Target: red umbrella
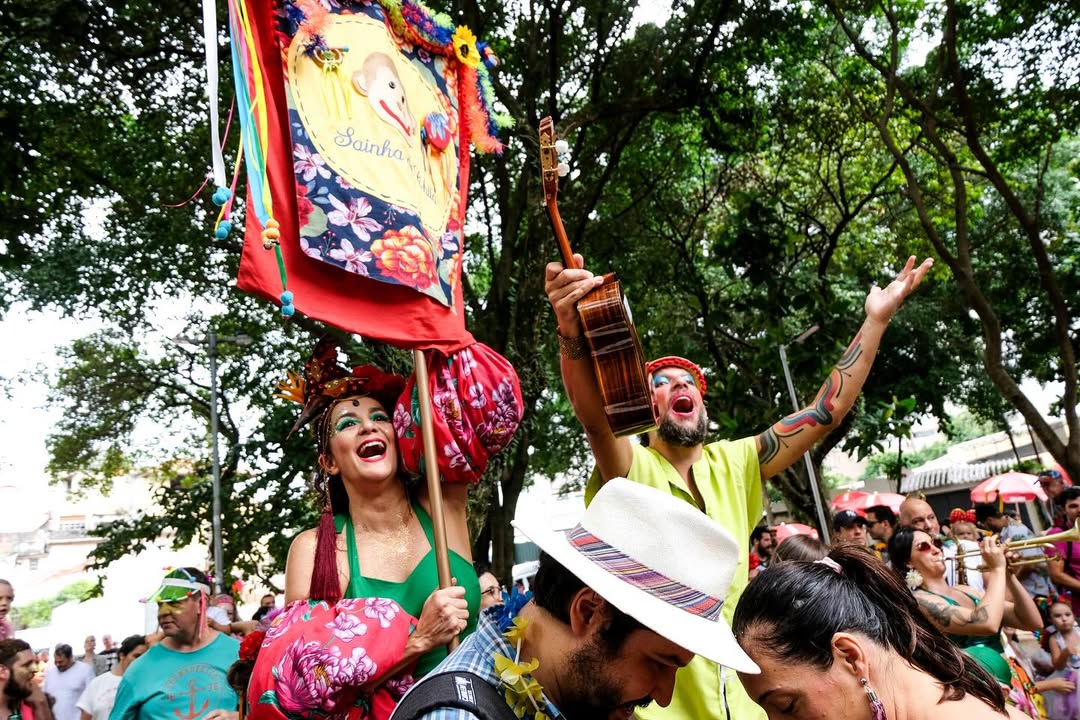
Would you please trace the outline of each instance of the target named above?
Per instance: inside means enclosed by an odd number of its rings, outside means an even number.
[[[862,491],[847,491],[837,496],[830,501],[830,507],[835,513],[845,509],[856,509],[855,504],[869,494]]]
[[[774,527],[777,545],[790,537],[796,535],[808,535],[816,539],[820,539],[815,529],[800,523],[782,523]]]
[[[1047,495],[1039,485],[1037,476],[1012,470],[1005,473],[991,477],[981,483],[970,491],[972,502],[979,503],[1000,501],[1006,503],[1016,503],[1025,502],[1036,499],[1047,500]]]
[[[831,506],[836,511],[848,509],[864,514],[868,508],[885,505],[895,512],[899,512],[899,508],[905,497],[897,493],[874,492],[869,493],[853,491],[844,493],[833,500]]]

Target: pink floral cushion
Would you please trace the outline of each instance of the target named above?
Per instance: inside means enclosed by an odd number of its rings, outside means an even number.
[[[382,598],[343,599],[335,605],[307,600],[293,602],[275,620],[267,632],[253,669],[247,693],[248,717],[252,720],[321,720],[327,717],[352,720],[388,718],[397,702],[412,683],[411,665],[391,676],[387,675],[400,660],[416,620],[392,600]]]

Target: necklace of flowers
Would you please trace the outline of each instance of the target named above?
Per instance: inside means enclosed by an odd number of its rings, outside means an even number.
[[[521,662],[520,653],[528,620],[521,617],[513,617],[511,625],[502,634],[514,648],[514,656],[513,660],[497,652],[493,655],[496,671],[503,687],[506,701],[519,719],[531,716],[534,720],[550,720],[546,711],[546,702],[543,697],[543,688],[531,675],[539,667],[539,661],[535,659],[529,662]]]

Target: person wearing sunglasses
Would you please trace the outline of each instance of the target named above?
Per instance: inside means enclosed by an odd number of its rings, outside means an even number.
[[[948,636],[951,641],[965,651],[1006,685],[1010,684],[1011,674],[1007,663],[1001,655],[1004,651],[1000,635],[1002,625],[1033,631],[1041,629],[1042,619],[1034,602],[1008,566],[1003,546],[998,537],[988,537],[981,544],[982,560],[986,568],[983,574],[985,590],[981,591],[965,585],[950,587],[946,581],[946,566],[942,552],[927,532],[906,526],[897,529],[889,542],[889,553],[892,567],[911,589],[920,610],[926,618]]]
[[[207,622],[207,610],[212,583],[204,572],[192,567],[172,569],[146,602],[156,604],[158,622],[163,638],[124,672],[117,687],[110,719],[115,720],[175,720],[182,718],[205,720],[236,720],[237,697],[226,681],[226,672],[239,656],[240,641],[210,627]]]

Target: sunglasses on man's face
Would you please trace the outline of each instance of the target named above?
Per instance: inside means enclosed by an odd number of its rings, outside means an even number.
[[[187,598],[176,600],[162,600],[157,602],[159,612],[166,611],[175,614],[180,614],[184,609]]]

